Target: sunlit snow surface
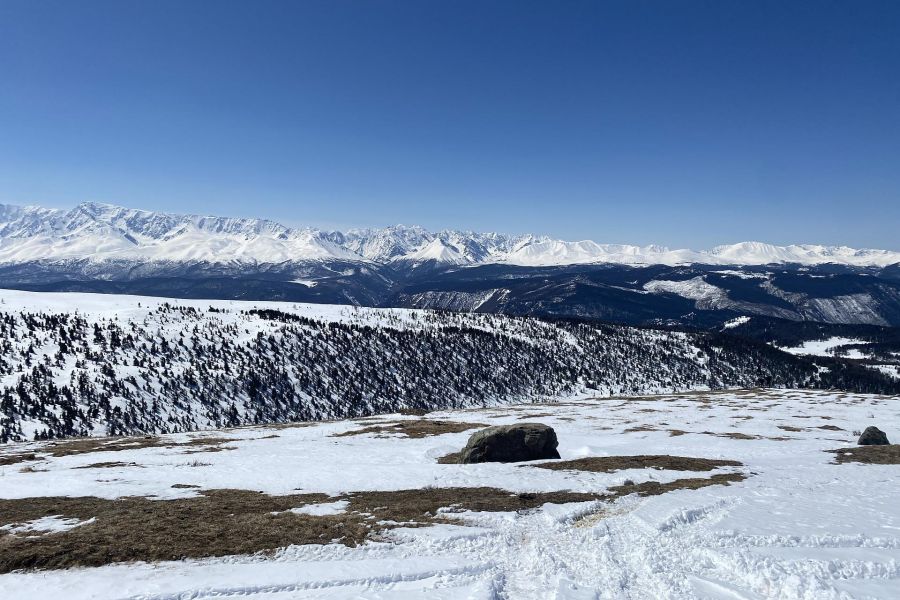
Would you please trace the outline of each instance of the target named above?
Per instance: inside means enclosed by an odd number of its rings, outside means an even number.
[[[867,344],[867,341],[857,339],[841,337],[833,337],[826,340],[812,340],[804,342],[801,346],[789,348],[782,347],[780,349],[786,352],[799,355],[828,356],[834,355],[836,349],[842,346],[858,344]],[[845,353],[846,358],[860,359],[864,359],[869,356],[856,349],[851,349]]]
[[[900,467],[892,465],[833,464],[834,455],[824,451],[854,444],[854,431],[876,423],[894,442],[900,435],[899,398],[824,392],[766,390],[571,401],[556,405],[520,406],[430,414],[426,417],[497,424],[536,420],[552,425],[558,433],[562,458],[614,455],[663,454],[739,460],[748,479],[738,484],[679,491],[645,499],[630,495],[604,507],[601,503],[550,505],[525,513],[463,513],[458,525],[392,530],[387,539],[351,549],[337,544],[288,547],[273,557],[249,556],[1,575],[2,598],[237,598],[258,600],[380,598],[384,599],[681,598],[896,598],[900,589]],[[610,474],[556,471],[505,464],[441,465],[435,458],[462,447],[469,432],[412,439],[400,436],[330,436],[366,426],[362,420],[283,428],[252,427],[219,432],[235,450],[185,455],[183,448],[156,448],[44,458],[39,443],[0,447],[0,454],[28,449],[40,454],[24,473],[22,463],[0,467],[0,497],[15,498],[50,495],[93,495],[109,498],[137,495],[171,498],[195,495],[198,489],[170,487],[174,484],[198,485],[201,489],[240,488],[275,494],[420,488],[426,486],[494,486],[516,491],[574,490],[598,492],[632,478],[635,482],[709,476],[699,473],[631,469]],[[75,468],[103,461],[117,461],[130,465],[110,468]],[[333,514],[346,507],[325,502],[314,509]],[[206,433],[169,436],[179,442]],[[737,432],[752,439],[722,437]],[[391,415],[387,421],[417,418]]]
[[[787,263],[810,265],[832,263],[859,266],[885,266],[900,262],[900,252],[807,244],[779,246],[753,241],[721,246],[706,250],[674,249],[656,245],[600,244],[590,240],[566,241],[531,235],[510,236],[501,234],[453,231],[429,232],[421,228],[400,226],[332,232],[306,228],[293,228],[267,220],[162,213],[88,202],[68,210],[0,204],[0,263],[25,263],[38,260],[86,259],[97,263],[105,260],[226,263],[250,265],[303,261],[333,260],[384,263],[399,260],[418,262],[431,260],[455,265],[504,263],[525,266],[542,266],[605,263],[639,265],[665,264],[756,265]]]

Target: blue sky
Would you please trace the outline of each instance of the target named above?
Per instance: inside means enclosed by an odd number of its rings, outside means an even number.
[[[751,239],[779,243],[823,243],[900,249],[900,2],[571,1],[556,2],[438,1],[88,1],[3,0],[0,4],[0,202],[68,207],[86,199],[148,209],[273,218],[288,223],[332,227],[419,224],[426,227],[544,233],[568,239],[696,247]]]

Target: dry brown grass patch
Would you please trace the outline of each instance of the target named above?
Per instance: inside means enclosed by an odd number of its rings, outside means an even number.
[[[436,460],[438,464],[459,464],[459,460],[462,454],[462,451],[457,451],[440,457]]]
[[[165,443],[162,438],[150,436],[143,437],[124,437],[118,438],[98,437],[77,438],[47,443],[41,450],[54,457],[62,457],[97,452],[108,452],[162,447],[175,444]]]
[[[398,410],[399,414],[407,416],[419,416],[419,417],[427,415],[430,411],[424,409],[414,408],[405,408]]]
[[[0,501],[0,525],[18,524],[53,515],[89,522],[63,532],[21,535],[0,531],[0,573],[23,569],[50,569],[101,565],[132,561],[158,561],[268,552],[291,545],[341,543],[352,547],[398,526],[424,526],[441,522],[457,522],[448,515],[456,511],[517,511],[534,509],[546,503],[564,503],[609,500],[635,493],[644,496],[742,481],[743,474],[718,474],[709,478],[683,479],[663,484],[652,482],[616,487],[601,494],[563,491],[531,493],[516,493],[494,488],[429,488],[413,490],[358,492],[332,498],[324,494],[302,494],[276,496],[245,490],[224,489],[203,491],[196,497],[168,500],[129,497],[113,500],[90,497],[44,497]],[[342,514],[318,516],[291,513],[290,508],[338,500],[348,501],[348,510]],[[190,484],[174,484],[175,488],[189,488]]]
[[[358,429],[336,434],[331,437],[341,437],[371,434],[383,436],[397,434],[412,438],[420,438],[450,433],[457,433],[489,426],[483,423],[468,423],[451,421],[419,419],[372,425]]]
[[[92,497],[51,497],[16,500],[0,500],[0,521],[4,524],[25,522],[52,515],[95,521],[63,532],[46,534],[39,537],[21,537],[12,534],[0,535],[0,572],[33,568],[65,568],[75,566],[98,566],[111,563],[138,560],[177,560],[182,558],[254,553],[300,543],[324,543],[336,538],[361,540],[365,534],[364,529],[337,518],[272,513],[327,499],[323,494],[272,496],[244,490],[213,490],[194,498],[171,500],[152,500],[145,498],[126,498],[111,500]]]
[[[835,463],[839,464],[853,462],[867,464],[893,465],[900,464],[900,444],[893,444],[889,445],[867,446],[859,446],[827,451],[835,454]]]
[[[636,426],[625,429],[623,433],[647,432],[658,431],[656,428],[644,425],[639,425],[641,426]]]
[[[654,469],[684,471],[708,471],[721,467],[733,467],[744,466],[740,462],[732,460],[726,460],[665,455],[638,455],[636,456],[615,456],[589,457],[565,461],[559,461],[530,465],[534,467],[555,470],[572,470],[608,473],[628,469]]]
[[[9,466],[15,464],[36,460],[38,460],[38,456],[33,452],[27,452],[23,453],[15,453],[0,455],[0,466]]]
[[[708,431],[701,432],[706,435],[710,435],[718,437],[724,437],[733,439],[744,440],[752,440],[761,439],[760,436],[752,435],[739,432],[733,432],[719,433]]]
[[[194,437],[184,442],[175,442],[164,438],[152,436],[141,437],[92,437],[76,438],[52,442],[37,451],[48,454],[53,457],[60,457],[78,455],[97,452],[111,452],[143,449],[148,448],[189,448],[186,453],[207,452],[234,448],[222,445],[238,440],[232,438],[209,436],[200,436]]]
[[[335,498],[322,494],[272,496],[254,491],[225,489],[204,491],[197,497],[169,500],[153,500],[133,497],[113,500],[90,497],[43,497],[0,501],[0,525],[23,523],[51,515],[93,521],[63,532],[23,536],[0,531],[0,573],[21,569],[53,569],[77,566],[98,566],[119,562],[172,560],[264,552],[296,544],[324,544],[336,542],[352,546],[396,526],[423,525],[446,521],[439,509],[486,511],[507,511],[533,509],[548,502],[561,503],[598,500],[602,495],[585,493],[553,492],[518,494],[499,489],[483,488],[432,488],[386,492],[358,492]],[[319,516],[290,513],[290,509],[309,504],[347,499],[350,508],[343,514]],[[188,484],[175,484],[175,488],[188,488]]]
[[[502,512],[534,509],[546,503],[565,503],[591,501],[604,498],[602,494],[582,493],[563,491],[528,493],[516,493],[496,488],[479,487],[475,488],[430,488],[382,492],[361,492],[349,494],[342,498],[349,501],[349,511],[372,516],[379,521],[390,521],[406,525],[411,524],[425,525],[446,520],[439,516],[441,512],[467,511]]]
[[[268,424],[263,426],[255,425],[252,427],[259,429],[264,429],[268,430],[270,429],[279,430],[295,428],[304,428],[319,425],[328,421],[298,421],[296,422],[289,422]]]
[[[714,485],[728,485],[746,480],[747,476],[741,473],[725,473],[713,475],[707,478],[688,478],[675,480],[667,483],[652,481],[643,482],[639,484],[613,487],[609,489],[617,496],[622,496],[635,493],[641,496],[652,496],[678,490],[691,489],[698,489]]]

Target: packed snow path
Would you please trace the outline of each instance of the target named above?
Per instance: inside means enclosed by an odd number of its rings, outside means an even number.
[[[318,492],[336,496],[349,491],[492,486],[516,492],[601,492],[630,479],[639,484],[736,471],[747,476],[744,481],[646,497],[627,495],[615,501],[548,504],[529,512],[452,512],[453,524],[394,528],[356,548],[337,544],[290,546],[270,555],[238,556],[155,563],[131,563],[53,571],[17,572],[0,575],[4,599],[37,597],[163,599],[235,598],[256,600],[380,598],[500,599],[699,598],[734,599],[791,598],[896,598],[900,583],[900,505],[896,502],[900,465],[836,463],[832,450],[855,445],[854,431],[876,423],[894,441],[900,437],[900,405],[898,398],[822,392],[767,390],[588,400],[429,414],[425,419],[496,424],[530,420],[548,423],[558,431],[562,459],[653,454],[737,460],[745,465],[706,473],[632,468],[611,473],[553,470],[509,464],[464,465],[438,464],[435,459],[463,446],[469,431],[414,438],[380,432],[352,434],[366,428],[422,418],[396,415],[295,427],[243,428],[214,433],[234,450],[197,452],[197,446],[156,447],[49,457],[43,444],[10,445],[0,450],[0,458],[35,451],[34,460],[0,467],[0,497],[9,499],[59,495],[110,498],[140,495],[163,500],[189,497],[205,489],[241,488],[273,495]],[[308,514],[337,514],[347,505],[336,500],[301,509]],[[213,434],[170,435],[173,444]],[[122,466],[99,467],[106,460]]]

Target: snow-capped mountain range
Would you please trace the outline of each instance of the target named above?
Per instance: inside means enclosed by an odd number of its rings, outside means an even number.
[[[330,260],[381,263],[434,261],[446,265],[502,264],[526,266],[546,266],[587,264],[672,265],[692,264],[729,265],[799,264],[803,265],[836,264],[863,267],[882,267],[900,262],[900,252],[874,249],[855,249],[842,246],[802,245],[777,246],[758,242],[744,242],[705,250],[671,249],[658,245],[641,246],[597,243],[592,241],[565,241],[532,235],[511,236],[495,233],[478,233],[447,230],[434,233],[418,227],[393,226],[381,229],[355,229],[340,233],[309,228],[293,228],[267,220],[170,214],[85,202],[69,210],[0,205],[0,264],[66,259],[133,261],[269,264]]]

